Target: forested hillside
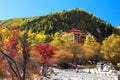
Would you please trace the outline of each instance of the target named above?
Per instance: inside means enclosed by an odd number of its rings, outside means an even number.
[[[103,62],[107,61],[117,66],[118,63],[120,63],[120,28],[113,26],[109,23],[106,22],[83,10],[79,9],[71,9],[73,10],[68,10],[61,12],[52,13],[48,15],[32,17],[28,18],[17,18],[6,20],[4,20],[0,21],[0,74],[3,78],[7,78],[6,80],[33,80],[33,75],[38,73],[41,69],[40,67],[43,63],[42,67],[46,68],[48,64],[49,65],[54,64],[60,68],[69,68],[68,64],[71,63],[75,63],[81,65],[95,65],[99,62]],[[119,66],[114,69],[119,69],[120,67]],[[7,79],[11,78],[12,75],[12,79]],[[74,32],[74,36],[73,34],[72,32]],[[23,75],[20,74],[23,73]],[[8,74],[9,71],[9,76]]]
[[[9,27],[14,27],[21,26],[27,23],[28,22],[38,18],[40,17],[32,17],[30,18],[15,18],[6,20],[0,21],[0,26],[8,27],[11,26]]]
[[[28,30],[32,29],[31,30],[34,32],[38,32],[42,31],[46,33],[44,34],[54,34],[55,32],[64,31],[68,31],[73,28],[82,30],[82,31],[86,33],[88,32],[94,35],[97,40],[101,42],[103,39],[109,36],[114,33],[115,34],[120,34],[120,30],[116,28],[114,28],[111,24],[104,21],[96,17],[92,14],[85,11],[77,8],[77,9],[68,10],[61,12],[52,13],[48,15],[38,17],[24,18],[19,18],[11,19],[3,21],[0,21],[0,26],[12,27],[16,27]]]

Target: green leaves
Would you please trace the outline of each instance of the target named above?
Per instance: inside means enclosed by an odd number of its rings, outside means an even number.
[[[4,21],[2,21],[0,22],[0,26],[5,26],[9,27],[9,26],[13,28],[20,28],[20,29],[29,31],[30,30],[33,32],[31,33],[36,33],[36,32],[38,33],[43,31],[45,32],[44,34],[50,35],[55,33],[61,30],[66,32],[73,28],[82,30],[86,32],[89,32],[94,35],[97,40],[98,41],[100,42],[113,33],[118,34],[120,34],[120,29],[118,29],[114,28],[111,24],[107,23],[104,21],[94,16],[94,15],[87,12],[78,8],[77,9],[67,10],[62,12],[58,12],[43,16],[38,17],[24,18],[17,18]],[[97,30],[98,28],[100,31],[99,33]]]

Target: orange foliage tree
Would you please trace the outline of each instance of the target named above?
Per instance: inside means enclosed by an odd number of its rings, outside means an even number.
[[[84,57],[85,52],[82,44],[74,41],[69,41],[71,42],[67,42],[64,46],[64,49],[68,51],[73,54],[73,62],[78,63],[84,63],[85,60]]]
[[[0,44],[1,45],[3,46],[0,48],[0,53],[3,57],[4,55],[4,58],[7,62],[12,72],[12,75],[14,72],[14,74],[17,78],[19,80],[25,80],[26,74],[26,68],[27,62],[29,58],[29,54],[30,48],[29,50],[29,45],[26,40],[27,37],[25,33],[22,37],[20,37],[18,36],[19,32],[19,30],[18,29],[14,30],[11,30],[11,34],[8,38],[7,42],[5,42],[2,40],[2,36],[0,41],[4,44]],[[17,64],[17,58],[22,58],[21,63],[23,64],[19,65],[21,64]],[[19,51],[19,50],[21,47],[21,51]],[[23,73],[23,75],[20,74]],[[18,48],[19,46],[20,48]],[[21,71],[22,69],[22,73]]]
[[[54,56],[55,60],[55,63],[59,64],[57,65],[62,65],[66,63],[66,64],[71,63],[72,63],[73,55],[73,54],[68,51],[64,50],[66,49],[62,49],[58,51],[57,50]]]

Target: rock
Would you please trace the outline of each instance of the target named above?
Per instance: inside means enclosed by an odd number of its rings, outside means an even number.
[[[117,74],[117,71],[115,70],[109,70],[108,74],[114,76],[118,75]]]
[[[120,80],[120,73],[118,76],[118,80]]]

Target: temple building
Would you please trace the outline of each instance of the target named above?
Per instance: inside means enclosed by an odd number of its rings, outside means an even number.
[[[86,38],[86,34],[79,30],[75,29],[71,29],[69,32],[73,34],[73,39],[80,43],[84,43],[84,41]]]

